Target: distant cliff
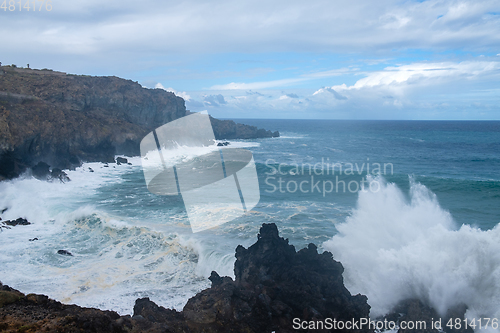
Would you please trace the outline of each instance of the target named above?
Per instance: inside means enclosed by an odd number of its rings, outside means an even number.
[[[96,77],[66,74],[49,70],[32,70],[5,66],[0,68],[0,179],[16,177],[27,168],[43,161],[54,167],[65,169],[79,165],[83,161],[97,161],[108,162],[113,160],[115,154],[138,155],[140,140],[149,132],[157,127],[186,115],[186,109],[184,100],[170,92],[159,89],[146,89],[136,82],[115,77]],[[279,134],[226,120],[222,121],[211,118],[216,139],[257,138],[279,136]]]

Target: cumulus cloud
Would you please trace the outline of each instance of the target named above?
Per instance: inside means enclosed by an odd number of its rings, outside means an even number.
[[[215,95],[208,95],[204,96],[204,101],[205,105],[217,107],[227,104],[227,103],[223,95],[219,94]]]
[[[358,80],[352,85],[341,84],[319,89],[313,93],[313,100],[319,103],[329,104],[333,107],[357,110],[367,116],[372,109],[375,118],[380,111],[401,110],[391,114],[397,118],[404,111],[405,117],[412,118],[412,112],[423,114],[451,118],[467,113],[469,117],[476,111],[476,107],[486,110],[488,117],[496,118],[495,113],[499,110],[494,104],[500,102],[494,91],[498,90],[498,82],[500,82],[500,61],[464,61],[462,62],[415,63],[404,65],[387,67],[380,71],[364,73],[365,77]],[[337,98],[341,94],[346,98]],[[448,110],[447,114],[443,112],[444,108]]]
[[[156,89],[162,89],[167,91],[172,92],[177,96],[181,97],[182,98],[186,101],[188,101],[191,99],[190,95],[189,95],[185,92],[176,91],[175,89],[168,87],[170,88],[165,88],[161,83],[157,83],[155,86]]]
[[[315,92],[314,93],[313,95],[316,95],[324,92],[328,92],[332,94],[337,100],[345,100],[348,98],[338,93],[335,89],[327,87],[324,87]]]
[[[354,2],[345,0],[337,1],[320,0],[312,2],[278,0],[271,2],[265,0],[239,1],[222,0],[215,3],[201,3],[195,0],[187,0],[177,3],[148,0],[138,6],[136,1],[126,0],[118,2],[109,2],[76,0],[54,4],[51,14],[42,12],[29,18],[32,23],[28,26],[15,15],[3,16],[0,28],[5,49],[23,51],[30,50],[50,54],[87,54],[123,51],[139,54],[145,52],[256,52],[310,51],[314,52],[337,51],[341,48],[345,51],[391,50],[395,48],[456,48],[479,49],[496,48],[500,40],[499,30],[500,22],[498,0],[477,1],[471,0],[433,0],[420,2],[391,0],[372,1],[364,0]]]
[[[221,90],[216,93],[226,96],[224,108],[218,108],[219,113],[213,115],[229,117],[235,114],[265,118],[269,116],[267,110],[272,110],[273,116],[279,118],[352,118],[388,119],[466,119],[474,118],[496,119],[500,110],[499,103],[500,61],[484,60],[479,56],[476,60],[457,62],[417,62],[386,67],[381,70],[367,71],[358,73],[361,77],[350,84],[343,83],[314,90],[300,89],[289,91],[267,89],[259,91],[242,91],[240,95],[234,95],[234,90]]]
[[[457,63],[448,62],[434,63],[416,63],[394,67],[386,67],[384,70],[367,73],[365,77],[359,80],[354,85],[348,86],[345,84],[328,87],[317,90],[314,94],[315,95],[328,91],[337,96],[339,91],[358,90],[369,88],[385,88],[400,91],[411,86],[421,85],[431,86],[459,80],[471,80],[488,77],[500,78],[500,62],[496,61],[465,61]]]
[[[303,77],[299,78],[295,78],[276,80],[258,82],[248,83],[237,83],[233,82],[228,84],[219,85],[215,85],[209,88],[211,90],[246,90],[263,89],[272,88],[291,85],[308,80],[308,78]]]

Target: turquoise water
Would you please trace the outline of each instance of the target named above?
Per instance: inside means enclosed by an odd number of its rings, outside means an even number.
[[[66,184],[41,182],[28,177],[0,184],[0,207],[9,207],[2,219],[27,217],[34,225],[11,228],[0,233],[0,280],[25,292],[43,293],[62,301],[130,313],[136,298],[148,296],[160,305],[181,309],[189,297],[209,285],[207,278],[212,270],[231,276],[237,244],[248,246],[254,242],[260,225],[265,222],[276,222],[282,235],[299,249],[314,241],[321,250],[329,250],[344,264],[346,284],[353,294],[360,292],[368,295],[373,315],[383,314],[400,299],[418,296],[442,311],[462,301],[470,306],[468,316],[500,316],[500,230],[497,226],[500,220],[500,122],[354,121],[294,120],[238,120],[247,124],[280,131],[281,138],[233,141],[230,146],[251,149],[257,166],[261,197],[259,204],[248,214],[214,229],[192,234],[181,196],[154,196],[146,188],[139,158],[130,158],[131,164],[107,168],[96,162],[68,173],[73,180]],[[70,250],[75,256],[66,258],[55,253],[60,249]],[[39,241],[29,242],[35,236]]]

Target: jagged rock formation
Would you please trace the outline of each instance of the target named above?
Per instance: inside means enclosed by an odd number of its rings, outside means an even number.
[[[296,253],[294,246],[288,244],[288,240],[279,237],[278,230],[275,224],[263,224],[256,243],[247,249],[241,246],[236,248],[235,281],[228,277],[220,277],[214,271],[211,277],[212,287],[191,298],[183,309],[183,313],[189,326],[193,331],[220,332],[230,332],[229,327],[238,332],[298,332],[293,327],[294,317],[306,321],[324,321],[327,317],[343,321],[357,320],[369,317],[369,307],[366,296],[360,295],[352,296],[343,283],[343,266],[332,258],[332,254],[328,252],[318,254],[316,246],[312,244]],[[365,330],[353,330],[350,332],[368,332]]]
[[[134,316],[119,316],[114,312],[83,308],[72,305],[64,305],[41,295],[24,295],[6,286],[0,287],[0,330],[15,331],[24,327],[23,332],[34,332],[46,330],[61,332],[208,332],[304,332],[308,330],[293,330],[293,318],[311,321],[323,320],[327,318],[335,318],[339,320],[349,320],[368,317],[370,308],[364,295],[352,296],[344,286],[342,277],[343,267],[327,252],[318,255],[316,247],[311,244],[308,248],[298,251],[279,235],[275,224],[263,224],[256,243],[247,249],[240,246],[236,249],[235,281],[228,277],[221,277],[214,271],[211,276],[212,286],[196,295],[188,301],[182,312],[168,309],[158,306],[147,298],[137,300],[134,309]],[[352,332],[365,332],[358,330]]]
[[[185,103],[183,99],[161,89],[146,89],[136,82],[115,77],[96,77],[68,74],[46,70],[21,69],[3,65],[0,69],[0,179],[16,177],[24,170],[42,161],[55,168],[66,169],[78,165],[83,161],[92,161],[113,162],[115,154],[139,155],[139,144],[144,135],[157,127],[186,115]],[[221,121],[213,119],[217,139],[269,137],[278,134],[229,121]]]

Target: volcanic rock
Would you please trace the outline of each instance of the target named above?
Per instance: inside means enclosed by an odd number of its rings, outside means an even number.
[[[117,156],[116,161],[117,165],[126,164],[128,163],[128,160],[126,158],[118,157]]]
[[[25,218],[19,218],[15,220],[9,220],[1,222],[6,225],[12,226],[25,225],[29,225],[32,223],[28,222]]]

